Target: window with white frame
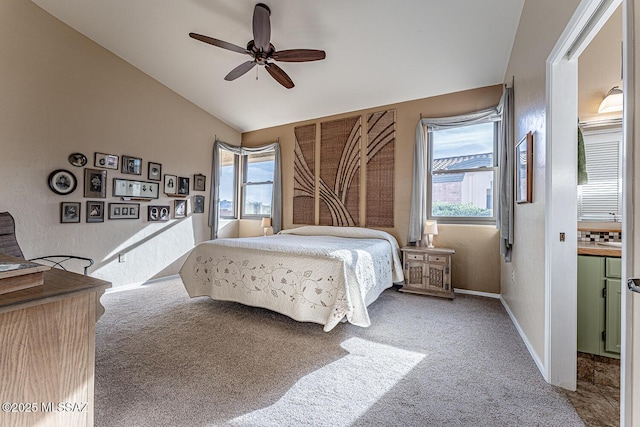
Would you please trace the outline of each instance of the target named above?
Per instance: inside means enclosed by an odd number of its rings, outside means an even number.
[[[622,210],[621,157],[622,129],[610,130],[587,130],[583,130],[588,184],[578,185],[578,221],[620,221]]]
[[[428,131],[427,137],[429,150],[428,157],[427,196],[427,217],[446,223],[496,223],[496,209],[494,209],[496,197],[495,185],[497,181],[497,136],[498,124],[493,120],[488,122]]]
[[[219,211],[219,217],[223,219],[237,219],[237,193],[238,171],[238,155],[221,148],[219,157],[220,167],[219,196],[220,201],[218,205]]]
[[[267,217],[271,215],[271,208],[273,192],[273,186],[275,166],[275,152],[271,151],[265,153],[247,154],[242,156],[242,218]]]

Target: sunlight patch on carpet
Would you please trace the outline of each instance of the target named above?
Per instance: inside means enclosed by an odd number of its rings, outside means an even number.
[[[350,354],[301,378],[273,405],[241,416],[229,421],[229,425],[240,426],[295,425],[349,425],[360,417],[409,373],[426,355],[353,337],[340,344]]]

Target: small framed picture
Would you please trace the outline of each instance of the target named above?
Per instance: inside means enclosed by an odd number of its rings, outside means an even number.
[[[117,197],[143,199],[157,199],[159,196],[159,184],[156,182],[150,182],[129,180],[118,178],[113,178],[113,196]]]
[[[165,206],[150,205],[148,208],[148,221],[152,222],[159,221],[168,221],[170,212],[170,206]]]
[[[104,202],[100,201],[87,201],[86,203],[87,205],[86,222],[91,223],[104,222]]]
[[[66,170],[60,169],[54,171],[49,175],[48,179],[48,183],[51,190],[55,193],[61,195],[66,195],[72,193],[76,189],[77,185],[77,180],[74,174]]]
[[[185,218],[187,215],[187,200],[175,200],[174,203],[174,218]]]
[[[110,220],[121,219],[139,219],[139,212],[140,204],[134,203],[109,203],[109,210],[108,217]]]
[[[60,212],[61,216],[60,223],[79,223],[81,216],[81,202],[61,202],[61,210]]]
[[[106,198],[106,183],[107,171],[95,169],[85,168],[84,185],[84,197],[91,198]]]
[[[122,166],[121,171],[122,173],[140,175],[142,174],[142,160],[143,159],[124,155],[122,157]]]
[[[148,164],[148,179],[154,181],[161,181],[162,179],[162,175],[161,173],[162,169],[162,165],[158,163],[150,162]]]
[[[194,174],[194,180],[193,187],[194,191],[205,191],[206,183],[206,178],[204,175],[200,174],[196,174],[195,176]]]
[[[532,132],[528,132],[516,145],[515,150],[515,177],[516,203],[532,203],[532,173],[533,167],[532,163],[533,143],[533,136]]]
[[[171,175],[166,175],[165,173],[164,178],[164,193],[167,194],[177,194],[178,183],[178,179],[177,176]]]
[[[178,177],[178,189],[177,194],[182,195],[188,195],[189,193],[189,183],[190,179],[187,177]]]
[[[193,212],[196,213],[204,213],[204,209],[205,197],[200,195],[196,195],[195,197],[194,195],[194,203]]]
[[[100,153],[96,152],[94,160],[94,166],[107,169],[112,169],[117,170],[119,166],[119,156],[115,155]]]

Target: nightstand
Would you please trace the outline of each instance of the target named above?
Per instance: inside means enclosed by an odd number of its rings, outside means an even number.
[[[436,248],[430,249],[426,247],[410,246],[406,246],[401,248],[403,259],[404,286],[399,291],[425,295],[437,296],[452,299],[454,298],[454,289],[451,283],[451,258],[456,250],[445,248]]]

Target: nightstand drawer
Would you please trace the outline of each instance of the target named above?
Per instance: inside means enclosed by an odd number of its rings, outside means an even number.
[[[415,260],[424,261],[424,255],[420,254],[415,254],[407,253],[406,258],[408,260]]]
[[[445,263],[448,262],[448,257],[444,256],[428,256],[428,261],[431,262]]]

